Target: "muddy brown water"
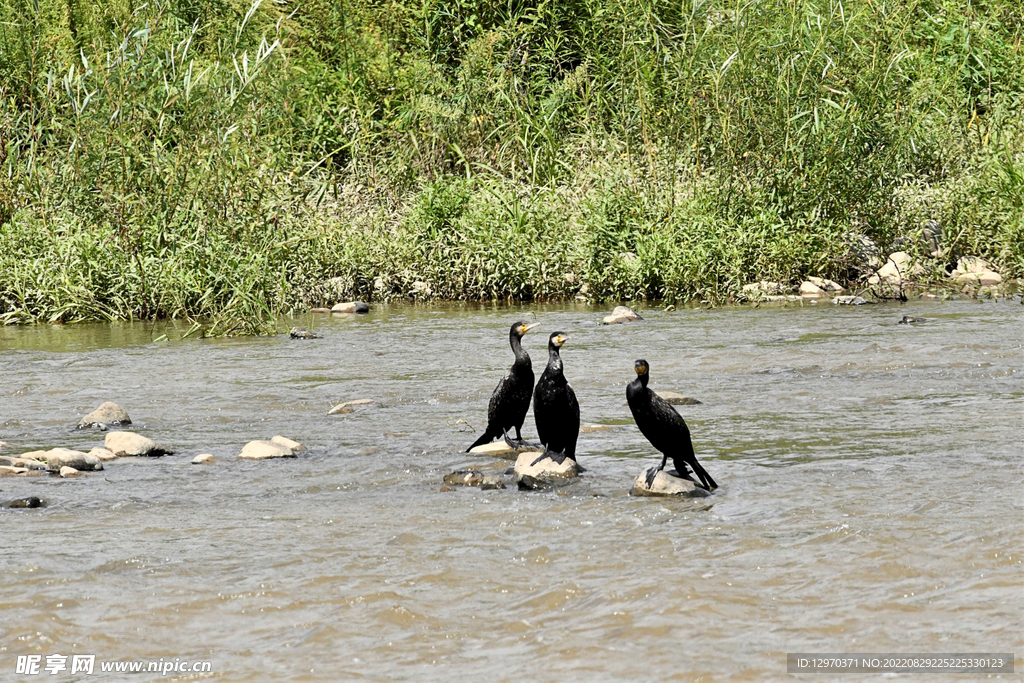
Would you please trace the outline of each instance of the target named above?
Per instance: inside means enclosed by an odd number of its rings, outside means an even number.
[[[150,323],[0,328],[0,438],[4,456],[53,445],[87,450],[102,443],[102,433],[73,431],[76,420],[106,399],[119,402],[136,421],[132,428],[177,450],[173,457],[118,460],[78,479],[0,477],[0,501],[35,494],[50,502],[44,510],[0,510],[0,680],[14,680],[17,655],[95,654],[98,660],[210,660],[213,679],[234,681],[451,680],[772,680],[786,677],[786,652],[1016,652],[1018,673],[1024,648],[1024,380],[1024,305],[963,300],[845,308],[825,304],[766,309],[643,310],[644,322],[608,327],[596,324],[607,310],[578,306],[428,308],[385,306],[359,317],[308,317],[281,322],[315,328],[323,339],[258,338],[153,342],[169,327]],[[550,331],[571,334],[562,356],[586,423],[613,428],[581,434],[578,452],[588,470],[578,483],[558,491],[439,489],[444,474],[467,465],[502,467],[505,463],[462,453],[483,427],[489,392],[511,360],[506,329],[518,317],[542,322],[524,341],[539,373]],[[623,392],[640,356],[651,364],[652,387],[696,396],[703,405],[683,406],[701,462],[722,487],[705,500],[641,499],[626,494],[638,471],[659,459],[632,424]],[[251,462],[234,459],[245,442],[278,434],[300,440],[310,449],[295,460]],[[361,397],[375,400],[344,415],[326,416],[332,404]],[[190,465],[200,451],[218,455],[214,465]],[[903,314],[927,318],[921,325],[897,325]],[[121,680],[97,673],[79,680]]]

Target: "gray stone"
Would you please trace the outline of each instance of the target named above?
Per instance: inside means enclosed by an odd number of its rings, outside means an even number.
[[[847,296],[839,296],[832,299],[832,303],[836,305],[851,305],[855,306],[871,304],[872,302],[859,296],[845,295]]]
[[[629,307],[620,305],[620,306],[615,307],[611,313],[612,316],[620,317],[624,317],[631,321],[638,320],[642,320],[643,318]]]
[[[119,406],[115,403],[107,401],[103,403],[96,409],[81,419],[76,428],[81,429],[93,427],[98,427],[127,425],[132,423],[132,421],[126,412]]]
[[[514,467],[515,481],[523,488],[540,488],[547,485],[568,483],[568,481],[578,477],[580,471],[576,462],[566,457],[561,464],[557,463],[549,457],[543,457],[544,453],[536,451],[527,451],[519,454]]]
[[[173,452],[154,441],[137,433],[121,431],[107,433],[105,437],[105,447],[119,457],[134,456],[142,456],[157,457],[172,454]]]
[[[43,508],[48,506],[48,504],[45,500],[35,496],[30,496],[22,498],[10,500],[0,504],[0,507],[12,509],[28,509]]]
[[[652,466],[641,471],[635,480],[630,491],[631,495],[638,496],[669,496],[692,497],[705,497],[712,494],[692,481],[671,474],[666,470],[661,470],[655,477],[651,485],[646,484],[648,473],[656,467]]]
[[[329,410],[328,415],[341,414],[346,414],[352,412],[353,407],[357,406],[370,404],[373,403],[373,399],[359,399],[340,403]]]
[[[368,304],[361,301],[349,301],[335,304],[331,309],[333,313],[344,313],[348,314],[357,313],[368,313],[370,309]]]
[[[279,444],[268,441],[262,441],[258,440],[249,442],[242,450],[238,457],[241,459],[249,459],[258,460],[280,458],[292,458],[296,457],[295,453],[290,449]]]
[[[191,461],[192,464],[209,464],[213,462],[215,458],[214,454],[206,453],[195,456]]]
[[[280,445],[293,451],[294,452],[301,452],[306,451],[306,447],[301,443],[280,435],[275,435],[269,440],[273,443]]]
[[[95,471],[104,469],[102,461],[98,457],[79,451],[63,448],[54,448],[47,452],[47,470],[51,472],[60,472],[65,466],[81,471]]]
[[[658,395],[672,405],[700,405],[702,402],[694,398],[670,391],[660,391],[656,394]]]

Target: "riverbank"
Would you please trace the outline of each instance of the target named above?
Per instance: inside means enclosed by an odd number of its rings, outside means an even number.
[[[901,250],[926,263],[937,282],[965,256],[984,257],[1006,280],[1024,276],[1024,130],[1019,119],[1024,83],[1019,8],[1008,0],[981,9],[906,0],[877,8],[867,1],[825,6],[806,0],[783,9],[758,5],[731,12],[642,1],[609,7],[569,4],[497,9],[477,2],[409,7],[396,3],[307,3],[290,15],[268,5],[227,2],[207,10],[154,3],[140,8],[0,0],[7,21],[0,34],[0,321],[12,323],[171,317],[201,321],[204,334],[267,333],[276,315],[342,299],[551,300],[574,298],[722,303],[741,296],[744,285],[764,280],[795,287],[812,275],[855,286],[863,277],[865,239],[884,256]]]

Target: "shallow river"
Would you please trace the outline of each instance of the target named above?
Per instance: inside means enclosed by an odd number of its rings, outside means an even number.
[[[107,399],[126,407],[137,430],[178,452],[160,459],[122,459],[79,479],[0,477],[0,501],[34,494],[50,501],[46,510],[0,510],[0,680],[59,680],[59,675],[16,676],[17,655],[96,654],[96,673],[77,680],[173,680],[175,676],[99,674],[100,661],[210,661],[213,679],[229,681],[454,680],[773,680],[786,678],[786,652],[1016,652],[1016,675],[1024,669],[1024,305],[966,300],[839,308],[826,304],[767,309],[643,310],[644,322],[608,327],[596,324],[606,311],[587,307],[379,307],[366,316],[285,320],[318,330],[324,338],[152,341],[170,329],[164,323],[0,328],[0,438],[4,456],[55,445],[86,450],[102,444],[102,433],[71,429],[79,418]],[[581,434],[578,453],[588,470],[578,483],[557,491],[441,489],[442,476],[466,464],[502,468],[510,463],[462,453],[483,428],[490,391],[511,361],[507,327],[519,317],[543,323],[524,340],[539,377],[548,333],[562,329],[572,336],[561,353],[586,423],[614,427]],[[651,362],[651,387],[692,395],[704,403],[678,407],[690,425],[699,458],[721,487],[706,500],[633,498],[627,492],[639,470],[660,460],[632,423],[623,392],[640,357]],[[301,441],[310,449],[296,459],[255,462],[234,459],[245,442],[279,434]],[[364,398],[375,402],[338,416],[325,414],[336,402]],[[189,464],[202,451],[218,455],[213,465]],[[926,317],[921,325],[896,324],[904,314]],[[531,412],[524,433],[535,436]]]

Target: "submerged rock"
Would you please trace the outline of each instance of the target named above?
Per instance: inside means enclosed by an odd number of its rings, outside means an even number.
[[[84,429],[94,427],[104,428],[107,426],[118,426],[131,424],[132,421],[126,412],[120,406],[113,402],[108,402],[103,403],[96,409],[82,418],[77,425],[76,429]]]
[[[367,303],[360,301],[351,301],[334,304],[331,310],[334,313],[368,313],[370,309],[369,305]]]
[[[0,507],[11,509],[28,509],[43,508],[48,506],[47,501],[36,496],[29,496],[27,497],[10,500],[0,504]]]
[[[291,449],[277,443],[270,441],[256,440],[258,441],[252,441],[245,445],[238,457],[240,459],[249,459],[258,460],[280,458],[293,458],[297,456]]]
[[[294,339],[317,339],[322,337],[320,335],[305,329],[296,327],[292,327],[289,332],[289,336]]]
[[[196,456],[191,460],[191,464],[209,464],[215,461],[215,455],[208,453],[204,453]]]
[[[656,468],[652,466],[644,469],[636,478],[630,491],[631,496],[666,496],[699,497],[711,496],[710,492],[690,480],[677,476],[674,469],[671,474],[668,470],[661,470],[655,477],[651,485],[646,484],[648,473]]]
[[[859,296],[845,295],[847,296],[837,296],[832,299],[832,303],[836,305],[851,305],[855,306],[871,304],[874,303]]]
[[[514,467],[515,479],[520,488],[535,489],[547,486],[563,484],[579,476],[580,470],[576,462],[566,457],[561,464],[548,457],[544,457],[545,453],[534,451],[527,451],[519,454]]]
[[[329,410],[328,415],[341,414],[346,414],[352,412],[352,408],[356,406],[365,405],[373,403],[373,399],[359,399],[340,403]]]
[[[61,472],[63,468],[68,467],[80,471],[95,471],[104,469],[102,462],[97,456],[65,448],[55,448],[46,452],[46,462],[47,470],[51,472]]]
[[[443,480],[444,484],[448,486],[465,486],[478,487],[482,489],[503,489],[506,487],[504,478],[500,475],[486,474],[478,470],[470,469],[465,470],[457,470],[445,476]]]
[[[700,400],[671,391],[660,391],[655,393],[672,405],[699,405],[703,403]]]
[[[174,453],[170,450],[148,438],[133,432],[118,431],[105,434],[105,447],[119,457],[139,456],[157,457]]]
[[[906,325],[914,324],[923,323],[926,319],[918,317],[913,317],[905,314],[899,322],[898,320],[898,324],[908,324]]]

